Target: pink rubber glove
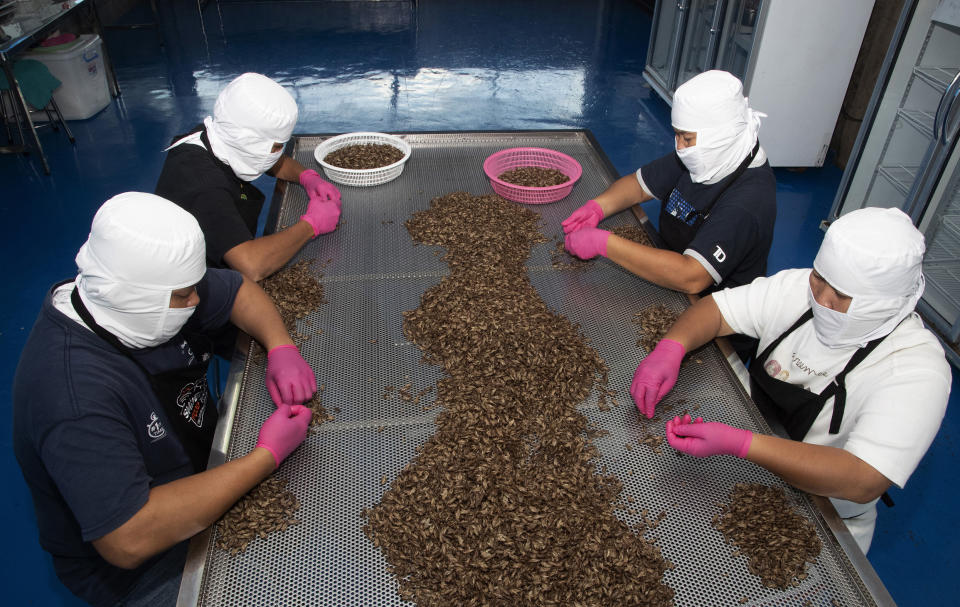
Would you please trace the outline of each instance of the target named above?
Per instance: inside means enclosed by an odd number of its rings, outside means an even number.
[[[310,399],[317,389],[316,379],[313,371],[300,354],[296,346],[287,344],[275,347],[269,351],[267,356],[266,387],[272,399],[277,406],[300,404]]]
[[[261,427],[256,446],[267,449],[273,455],[277,468],[306,438],[308,427],[312,418],[312,410],[308,407],[297,405],[282,405],[268,417]]]
[[[596,228],[599,223],[604,217],[604,212],[598,203],[594,200],[590,200],[572,213],[572,214],[561,223],[565,235],[585,227]]]
[[[341,203],[339,191],[331,184],[320,178],[316,171],[309,170],[301,173],[300,180],[308,194],[310,198],[307,211],[300,219],[310,224],[313,229],[314,237],[331,232],[335,229],[339,220],[341,209]]]
[[[302,215],[300,219],[310,224],[313,229],[314,237],[331,232],[336,229],[339,219],[341,211],[339,206],[333,202],[318,202],[311,200],[306,213]]]
[[[633,378],[630,392],[637,407],[647,418],[652,418],[654,414],[656,405],[674,386],[678,377],[680,367],[685,351],[684,346],[678,342],[668,339],[661,339],[653,351],[644,358],[637,367]]]
[[[607,243],[611,233],[594,227],[585,227],[567,234],[565,238],[565,247],[572,254],[581,259],[591,259],[599,255],[606,256],[607,250]]]
[[[676,450],[698,457],[705,457],[715,455],[731,455],[742,458],[746,456],[752,441],[753,433],[747,430],[740,429],[718,422],[710,422],[704,423],[702,418],[697,418],[694,422],[689,414],[682,418],[678,417],[666,422],[666,435],[668,443]]]
[[[334,202],[339,210],[341,206],[341,195],[337,187],[322,178],[317,171],[310,169],[302,172],[299,177],[299,181],[306,191],[311,202]]]

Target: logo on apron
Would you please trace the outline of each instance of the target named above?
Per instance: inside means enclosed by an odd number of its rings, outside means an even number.
[[[768,375],[778,380],[785,381],[789,378],[789,372],[781,367],[780,363],[776,360],[769,360],[764,367]]]
[[[204,407],[206,403],[207,387],[206,377],[205,376],[200,379],[186,384],[181,388],[176,400],[177,405],[183,418],[199,428],[203,426]]]

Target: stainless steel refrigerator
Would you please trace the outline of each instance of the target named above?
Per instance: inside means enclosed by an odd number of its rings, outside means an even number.
[[[853,210],[870,206],[903,209],[926,236],[927,249],[924,264],[926,288],[918,309],[927,324],[936,330],[948,347],[948,355],[955,364],[960,363],[956,345],[960,336],[960,160],[956,145],[960,119],[960,0],[908,0],[903,9],[888,52],[827,222]]]

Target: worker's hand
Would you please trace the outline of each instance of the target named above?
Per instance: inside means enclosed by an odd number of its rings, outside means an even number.
[[[339,220],[341,209],[341,203],[340,194],[336,187],[322,179],[315,170],[307,170],[300,174],[300,180],[308,194],[310,198],[307,211],[300,219],[310,224],[314,232],[314,237],[331,232],[335,229]]]
[[[294,449],[302,443],[306,437],[308,427],[312,418],[312,409],[299,405],[280,405],[276,411],[268,417],[261,427],[256,446],[267,449],[273,456],[277,466],[292,453]]]
[[[314,237],[331,232],[336,229],[339,218],[341,213],[339,204],[331,201],[323,202],[311,200],[306,213],[299,218],[312,226]]]
[[[715,455],[732,455],[741,458],[747,456],[753,435],[750,431],[736,428],[717,422],[704,422],[702,418],[692,420],[690,415],[684,415],[682,418],[678,416],[666,423],[666,435],[668,443],[676,450],[698,457],[705,457]]]
[[[302,172],[298,179],[308,195],[310,202],[321,202],[319,203],[334,202],[338,209],[341,207],[341,195],[337,187],[322,178],[317,171],[310,169]]]
[[[653,351],[644,358],[637,367],[633,378],[630,392],[637,407],[647,418],[652,418],[654,414],[656,405],[674,386],[678,377],[680,367],[685,351],[684,346],[678,342],[668,339],[661,339]]]
[[[590,200],[572,213],[561,224],[565,234],[569,234],[584,227],[595,228],[604,217],[604,212],[598,203],[594,200]]]
[[[269,351],[267,356],[266,387],[272,399],[277,406],[286,405],[298,405],[310,399],[316,391],[317,387],[315,375],[312,369],[300,354],[296,346],[287,344],[275,347]]]
[[[584,260],[591,259],[599,255],[606,256],[607,250],[607,242],[611,234],[610,232],[592,227],[585,227],[567,234],[565,238],[565,248],[572,254],[579,258]]]

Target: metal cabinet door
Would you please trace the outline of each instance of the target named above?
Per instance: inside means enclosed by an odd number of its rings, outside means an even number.
[[[755,40],[761,24],[761,13],[763,6],[761,0],[729,0],[720,32],[719,47],[719,54],[716,61],[716,69],[728,71],[744,82]]]
[[[689,8],[685,39],[680,52],[679,69],[673,89],[700,73],[713,69],[717,56],[726,0],[693,0]]]
[[[949,150],[943,143],[944,123],[957,89],[956,77],[960,67],[960,35],[955,28],[931,19],[939,0],[921,0],[906,4],[886,62],[885,74],[881,74],[850,162],[845,172],[829,220],[855,209],[870,206],[899,208],[910,214],[915,223],[922,225],[933,186],[939,179]]]
[[[926,287],[918,309],[926,320],[934,325],[955,349],[960,337],[960,151],[956,144],[960,131],[960,72],[948,87],[933,124],[936,149],[927,165],[928,173],[938,172],[929,178],[929,190],[918,183],[911,211],[915,221],[925,233],[927,247],[923,265]],[[952,359],[959,356],[954,351]]]
[[[679,63],[680,52],[690,0],[658,0],[655,10],[644,76],[657,91],[667,99],[672,98],[672,93],[675,87]]]

